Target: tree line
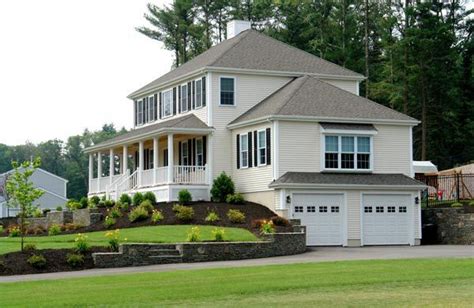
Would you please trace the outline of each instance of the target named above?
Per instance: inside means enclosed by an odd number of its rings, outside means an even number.
[[[80,199],[82,197],[87,195],[88,189],[88,155],[82,152],[86,148],[126,132],[125,128],[118,130],[111,124],[104,124],[101,130],[95,131],[85,130],[82,134],[69,137],[66,142],[56,139],[50,140],[36,144],[29,142],[23,145],[11,146],[0,144],[0,174],[12,169],[12,162],[15,161],[19,162],[32,161],[37,157],[41,157],[41,168],[68,180],[68,198]]]
[[[405,113],[423,122],[414,129],[414,159],[431,160],[442,169],[474,159],[474,138],[473,27],[472,19],[460,0],[443,1],[437,0],[426,1],[400,0],[396,1],[352,0],[175,0],[170,6],[159,6],[149,3],[144,18],[148,22],[146,26],[138,27],[137,31],[164,44],[165,48],[174,52],[174,66],[180,66],[226,38],[226,23],[234,19],[250,20],[253,28],[298,48],[357,72],[364,74],[368,79],[361,84],[361,94],[380,103]]]

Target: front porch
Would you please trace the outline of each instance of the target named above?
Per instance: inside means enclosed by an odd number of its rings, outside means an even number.
[[[183,189],[188,189],[192,194],[194,200],[209,200],[210,174],[210,169],[207,162],[210,151],[211,128],[182,129],[174,127],[153,131],[151,127],[144,127],[86,149],[89,154],[89,184],[88,197],[97,195],[116,200],[124,193],[132,195],[137,192],[143,192],[150,191],[155,193],[158,201],[172,201],[177,200],[178,192]],[[135,133],[143,129],[148,132],[146,137]]]

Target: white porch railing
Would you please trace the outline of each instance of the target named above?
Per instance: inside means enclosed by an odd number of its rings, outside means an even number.
[[[174,173],[173,182],[183,184],[206,184],[207,180],[206,167],[204,166],[174,166]]]
[[[156,173],[156,183],[154,184],[159,185],[166,184],[168,181],[168,167],[160,167],[156,169],[154,169]]]

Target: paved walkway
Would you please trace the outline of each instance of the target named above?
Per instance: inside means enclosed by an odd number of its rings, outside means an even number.
[[[158,265],[135,267],[104,269],[93,269],[81,271],[12,276],[0,276],[0,282],[10,282],[84,277],[134,273],[153,272],[163,272],[179,270],[205,269],[231,267],[285,264],[319,262],[350,260],[385,259],[428,258],[474,258],[474,246],[438,245],[432,246],[417,246],[413,247],[405,246],[369,247],[348,248],[334,247],[323,247],[311,248],[308,252],[299,255],[245,260],[193,263],[189,263]]]

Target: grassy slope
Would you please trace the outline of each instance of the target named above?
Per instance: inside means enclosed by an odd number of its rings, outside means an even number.
[[[127,238],[127,242],[161,242],[165,243],[176,242],[182,242],[186,241],[187,234],[193,225],[168,225],[166,226],[157,226],[133,228],[121,229],[120,232],[121,238]],[[28,237],[25,243],[35,243],[38,249],[53,248],[70,248],[74,246],[75,234],[39,237]],[[252,241],[257,239],[252,233],[245,229],[237,228],[225,228],[225,239],[233,241]],[[6,238],[4,237],[0,239],[0,255],[9,252],[19,250],[20,244],[20,238]],[[105,236],[105,231],[85,233],[88,237],[89,243],[93,246],[107,246],[107,239]],[[201,231],[201,240],[212,240],[212,230],[216,227],[210,226],[199,226]]]
[[[2,306],[80,306],[87,305],[154,306],[158,305],[199,306],[255,306],[264,304],[271,306],[382,306],[423,306],[427,305],[444,306],[471,306],[474,301],[474,259],[419,259],[417,260],[388,260],[317,263],[241,268],[235,268],[135,274],[61,280],[0,284],[0,295]]]

